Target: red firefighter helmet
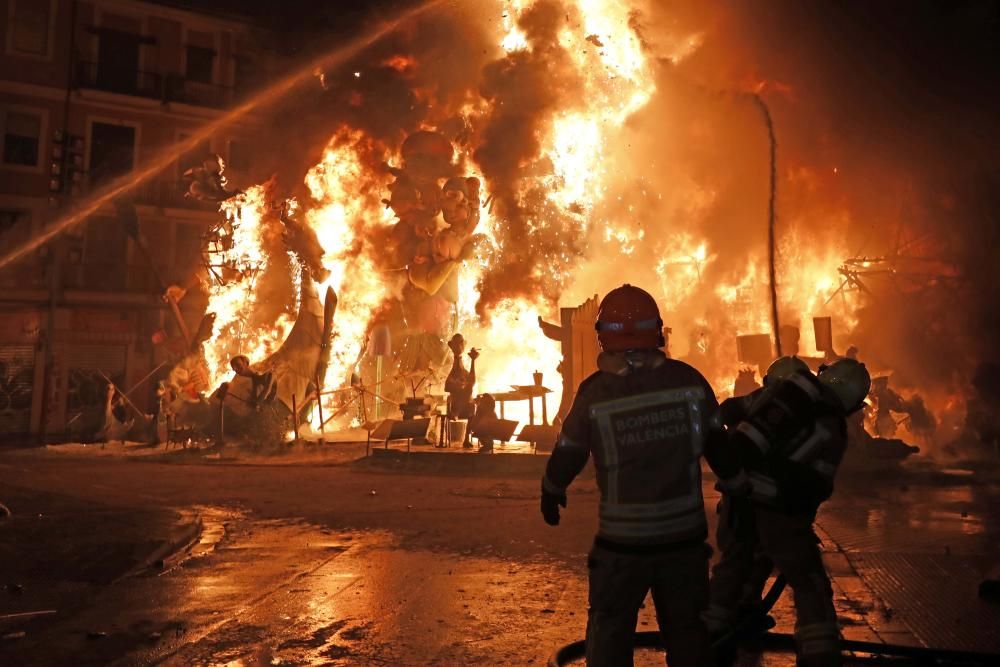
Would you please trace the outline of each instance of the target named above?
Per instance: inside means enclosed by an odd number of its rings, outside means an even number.
[[[664,347],[663,324],[657,305],[653,297],[645,291],[629,284],[625,284],[608,293],[601,302],[595,326],[602,349],[607,352],[618,352],[635,349],[647,349]]]

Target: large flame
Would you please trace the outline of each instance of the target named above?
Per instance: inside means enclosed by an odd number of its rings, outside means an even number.
[[[521,204],[534,213],[530,223],[535,228],[555,227],[568,236],[586,238],[593,220],[589,215],[606,194],[605,182],[609,171],[604,147],[615,141],[616,135],[628,117],[646,103],[655,89],[638,37],[630,27],[628,5],[612,0],[585,0],[576,3],[576,13],[559,35],[559,47],[570,56],[584,93],[553,112],[542,136],[539,163],[549,168],[524,178],[521,184]],[[497,303],[489,314],[489,322],[480,322],[474,307],[479,299],[478,287],[482,274],[490,269],[488,261],[468,265],[461,281],[461,327],[467,331],[467,338],[480,341],[484,353],[478,376],[478,390],[487,392],[508,391],[512,385],[531,385],[533,372],[542,372],[544,385],[553,392],[547,399],[553,411],[562,390],[560,344],[544,337],[537,323],[542,318],[559,321],[556,305],[540,294],[533,298],[506,298]],[[530,49],[529,41],[518,25],[521,17],[534,2],[509,2],[497,41],[506,53]],[[552,257],[552,262],[525,268],[542,274],[559,285],[570,281],[572,258],[564,254]],[[528,421],[528,406],[516,402],[506,409],[506,417]],[[613,232],[624,244],[641,240],[641,233],[623,228]],[[532,204],[531,195],[542,191],[553,209],[541,209]],[[496,239],[490,228],[495,223],[484,210],[488,237]]]
[[[560,346],[542,335],[538,318],[559,321],[557,307],[575,305],[581,294],[573,285],[585,270],[615,277],[615,267],[638,256],[640,247],[652,246],[646,274],[669,323],[685,318],[694,334],[676,344],[674,354],[699,353],[711,367],[702,369],[723,394],[740,366],[734,341],[735,335],[771,332],[766,252],[761,246],[723,263],[709,239],[681,221],[654,241],[621,199],[615,161],[629,157],[621,148],[627,122],[657,93],[650,58],[637,31],[629,3],[618,0],[575,0],[555,44],[574,70],[580,93],[559,101],[540,127],[538,155],[519,181],[520,204],[528,211],[528,233],[549,228],[573,240],[575,250],[553,249],[544,261],[523,269],[558,286],[557,293],[502,298],[484,314],[477,309],[484,277],[488,276],[502,244],[533,241],[504,238],[485,193],[478,232],[485,235],[487,251],[462,266],[459,273],[458,330],[483,353],[477,367],[479,392],[497,392],[532,383],[532,372],[541,371],[552,394],[548,404],[551,418],[561,392]],[[341,388],[359,367],[374,318],[396,291],[379,258],[378,231],[393,223],[392,213],[381,204],[389,178],[372,165],[395,149],[355,128],[344,127],[328,142],[321,161],[305,175],[310,198],[301,202],[301,219],[315,232],[324,252],[321,262],[330,275],[318,289],[333,288],[339,299],[331,358],[325,381],[327,388]],[[225,379],[231,354],[242,352],[257,362],[281,343],[291,326],[291,306],[265,327],[249,316],[259,307],[256,278],[274,263],[267,244],[269,219],[265,187],[255,186],[222,207],[233,222],[231,244],[223,251],[227,262],[246,268],[240,280],[220,281],[212,286],[209,307],[218,316],[205,352],[213,384]],[[837,269],[846,252],[843,241],[788,232],[779,247],[780,270],[779,301],[784,320],[801,328],[803,354],[815,354],[811,317],[835,314],[839,333],[855,325],[857,303],[845,294],[830,300],[840,284]],[[518,20],[536,4],[531,0],[513,0],[502,5],[496,44],[501,53],[516,54],[533,48]],[[486,102],[464,100],[452,113],[474,127],[490,112]],[[692,214],[709,207],[714,195],[690,183],[686,206]],[[680,38],[667,58],[674,63],[698,50],[700,34]],[[397,54],[383,64],[407,76],[420,65],[412,56]],[[462,165],[479,177],[473,147],[463,147]],[[527,421],[527,404],[507,405],[506,417]],[[601,243],[600,254],[588,253],[587,242]],[[325,398],[327,415],[336,407],[333,396]],[[659,197],[642,186],[642,197]],[[570,301],[558,304],[559,294]],[[696,333],[711,330],[713,337]]]
[[[323,265],[331,274],[320,287],[320,295],[330,286],[338,296],[335,331],[330,362],[324,382],[325,387],[335,389],[343,386],[358,365],[372,318],[387,296],[388,290],[376,265],[375,253],[379,250],[371,242],[371,231],[392,221],[378,198],[386,180],[372,173],[363,166],[360,151],[370,143],[360,132],[345,129],[338,133],[325,148],[322,161],[309,171],[305,179],[313,199],[313,206],[306,215],[307,222],[317,234],[320,244],[324,248]]]
[[[279,347],[294,323],[292,316],[298,304],[292,303],[271,322],[263,321],[258,317],[261,279],[272,266],[272,259],[267,248],[267,195],[265,186],[255,186],[222,204],[222,210],[227,219],[227,224],[219,228],[218,237],[207,246],[207,262],[211,268],[209,288],[208,312],[216,314],[211,337],[204,347],[210,386],[216,386],[230,375],[229,359],[241,353],[251,359],[262,359]]]

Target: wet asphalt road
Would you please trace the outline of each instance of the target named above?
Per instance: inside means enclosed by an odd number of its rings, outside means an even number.
[[[595,522],[597,496],[591,479],[575,486],[561,527],[545,528],[537,514],[535,476],[499,479],[486,475],[388,473],[357,466],[295,467],[172,465],[59,457],[39,451],[0,455],[0,474],[20,488],[54,489],[80,499],[82,513],[90,507],[168,507],[199,512],[205,526],[198,544],[178,558],[99,590],[74,611],[28,626],[25,638],[0,643],[0,664],[241,665],[329,664],[336,665],[541,665],[557,646],[582,636],[586,615],[585,555]],[[997,485],[968,478],[918,475],[902,479],[884,475],[861,484],[843,485],[818,521],[846,637],[1000,651],[1000,610],[976,599],[974,588],[982,572],[998,560]],[[790,655],[744,656],[743,664],[792,665]],[[793,617],[787,595],[774,610],[780,629],[790,630]],[[642,610],[639,629],[655,628],[650,608]],[[662,664],[662,657],[647,653],[636,664]],[[717,494],[706,481],[706,503],[711,511]]]

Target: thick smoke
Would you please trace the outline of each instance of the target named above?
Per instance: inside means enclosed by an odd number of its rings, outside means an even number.
[[[258,180],[276,173],[287,194],[304,195],[303,175],[320,160],[328,140],[344,127],[360,130],[373,142],[364,152],[373,170],[382,169],[382,162],[393,157],[407,134],[422,128],[437,128],[460,147],[469,141],[469,129],[460,109],[479,99],[477,88],[484,65],[498,56],[495,41],[473,7],[459,4],[443,10],[431,11],[381,39],[351,61],[329,71],[316,72],[315,85],[300,90],[278,105],[266,131],[253,138],[260,159],[248,181]],[[307,3],[301,14],[318,14],[312,33],[299,27],[288,30],[289,41],[310,45],[311,50],[290,59],[287,69],[294,69],[314,52],[321,53],[359,29],[343,22],[341,3]],[[391,13],[375,12],[356,21],[378,23]]]
[[[580,83],[566,53],[559,44],[558,32],[568,20],[568,9],[558,0],[539,0],[525,12],[517,23],[527,39],[528,49],[516,51],[486,66],[483,71],[480,93],[492,106],[486,116],[474,157],[481,168],[495,202],[493,210],[498,220],[500,251],[480,286],[481,298],[476,311],[487,316],[491,306],[503,298],[542,294],[553,304],[557,303],[563,286],[551,277],[561,272],[562,257],[578,255],[580,251],[565,216],[574,214],[555,210],[547,203],[544,192],[536,188],[525,192],[524,180],[540,157],[540,140],[545,124],[554,112],[569,105],[565,101],[580,92]]]
[[[655,292],[674,331],[673,352],[697,362],[707,372],[730,372],[737,334],[769,332],[766,274],[767,134],[749,94],[758,92],[772,110],[778,139],[778,287],[782,322],[798,325],[813,316],[833,315],[836,349],[855,344],[877,372],[894,371],[893,385],[927,391],[929,400],[962,388],[976,362],[990,357],[999,319],[997,274],[990,249],[998,239],[995,155],[997,86],[995,40],[988,38],[1000,12],[992,3],[755,3],[636,3],[631,24],[641,35],[656,78],[656,94],[604,148],[610,175],[603,201],[590,211],[557,208],[533,178],[550,167],[540,154],[539,138],[552,113],[588,104],[557,35],[565,28],[581,30],[574,2],[538,0],[518,18],[530,48],[504,55],[496,43],[497,25],[483,20],[481,3],[449,5],[381,43],[340,71],[324,73],[324,86],[288,103],[289,113],[273,134],[275,168],[293,191],[329,137],[342,124],[361,129],[373,138],[372,168],[393,155],[408,131],[437,128],[466,152],[486,180],[499,247],[481,286],[480,315],[506,297],[541,294],[553,305],[570,306],[628,279]],[[851,255],[884,256],[898,253],[921,260],[899,264],[897,273],[863,277],[870,292],[825,300],[838,286],[836,267]],[[833,283],[804,295],[807,267],[822,267]],[[803,329],[803,354],[814,354],[811,331]],[[572,233],[583,215],[589,223],[589,238]]]
[[[766,332],[766,321],[737,321],[721,309],[716,286],[736,282],[749,262],[762,261],[766,251],[767,146],[764,128],[747,95],[757,90],[773,110],[778,140],[778,283],[782,321],[797,325],[800,317],[833,314],[837,350],[857,344],[863,358],[880,371],[894,371],[893,384],[940,396],[961,389],[975,363],[992,355],[997,321],[997,275],[985,250],[998,236],[994,155],[997,121],[987,110],[997,101],[995,44],[987,38],[999,11],[985,2],[946,7],[930,3],[825,4],[781,2],[768,5],[676,3],[643,14],[641,28],[651,54],[661,57],[657,95],[631,120],[627,159],[620,161],[622,206],[610,205],[602,214],[613,225],[639,225],[645,234],[628,263],[637,281],[662,289],[679,354],[697,356],[692,349],[706,334],[718,346],[731,346],[734,334]],[[910,259],[893,264],[896,273],[864,277],[869,293],[848,295],[859,306],[848,319],[838,300],[817,302],[805,313],[794,289],[801,267],[830,253],[829,267],[855,255],[888,256],[897,253]],[[619,266],[601,259],[619,248],[597,219],[591,244],[591,263],[581,270],[571,297],[583,298],[622,278]],[[686,232],[708,241],[708,257],[694,278],[682,264],[663,272],[652,270],[664,256],[684,258]],[[766,287],[758,282],[744,297],[757,313],[766,313]],[[684,43],[683,35],[695,35],[699,45],[688,57],[670,58]]]
[[[989,353],[994,332],[975,326],[996,309],[995,271],[971,261],[982,238],[996,235],[996,216],[983,192],[985,174],[995,173],[996,116],[985,111],[997,102],[996,45],[992,37],[1000,11],[987,3],[961,3],[947,7],[934,3],[889,3],[815,6],[789,2],[769,5],[766,12],[742,10],[737,2],[729,9],[711,48],[706,37],[704,56],[725,52],[754,66],[743,76],[779,83],[788,93],[769,93],[778,127],[783,178],[779,206],[786,232],[791,224],[819,227],[830,222],[808,214],[821,207],[838,216],[833,229],[848,241],[848,252],[871,255],[899,254],[923,260],[897,264],[897,272],[917,274],[867,278],[872,293],[864,296],[852,340],[873,364],[895,371],[893,383],[933,391],[959,388],[978,358]],[[804,188],[794,180],[795,173],[810,173],[814,181]]]

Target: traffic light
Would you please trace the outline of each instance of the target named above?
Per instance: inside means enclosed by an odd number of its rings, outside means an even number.
[[[84,160],[84,138],[76,135],[70,135],[67,145],[66,165],[67,171],[68,181],[70,185],[71,192],[74,196],[79,194],[83,186],[83,181],[85,173]]]
[[[64,133],[60,130],[56,130],[53,135],[52,152],[50,163],[50,177],[49,186],[50,192],[55,193],[61,192],[63,188],[63,175],[64,171],[63,166],[65,156]]]
[[[65,133],[61,130],[56,130],[53,135],[52,152],[50,164],[50,180],[49,184],[50,192],[77,195],[81,192],[85,172],[84,167],[84,154],[85,146],[83,137]]]

